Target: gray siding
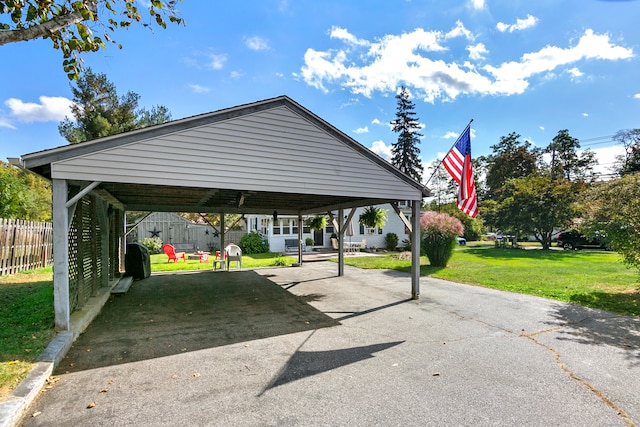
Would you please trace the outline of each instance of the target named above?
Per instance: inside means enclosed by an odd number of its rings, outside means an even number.
[[[262,191],[291,192],[310,194],[415,200],[421,199],[420,191],[410,187],[400,178],[364,156],[355,149],[330,135],[286,107],[272,109],[121,146],[54,163],[51,168],[53,178],[84,180],[89,176],[96,181],[236,189]]]

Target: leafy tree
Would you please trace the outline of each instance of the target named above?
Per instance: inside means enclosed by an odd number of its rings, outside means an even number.
[[[603,182],[593,186],[586,192],[584,205],[586,211],[584,217],[587,230],[592,233],[601,232],[605,234],[608,242],[612,248],[621,254],[625,263],[631,267],[636,268],[640,273],[640,173],[626,175],[618,179]]]
[[[171,116],[166,107],[162,106],[153,107],[149,112],[145,108],[138,109],[139,94],[129,91],[123,96],[119,98],[114,84],[108,80],[104,73],[96,74],[89,67],[72,89],[74,103],[71,108],[74,120],[67,117],[59,124],[58,129],[61,135],[73,144],[137,129],[169,121]]]
[[[419,182],[422,180],[423,167],[419,157],[420,149],[416,146],[419,142],[419,137],[423,135],[418,132],[420,125],[415,115],[415,105],[410,99],[410,93],[403,85],[396,96],[397,104],[396,118],[391,123],[393,131],[399,133],[397,141],[392,144],[392,156],[391,163],[405,173]]]
[[[20,219],[30,221],[51,221],[51,188],[48,181],[33,174],[25,170],[18,169],[4,162],[0,161],[0,218],[15,219]]]
[[[633,129],[629,130],[623,130],[618,132],[614,135],[613,139],[620,143],[622,143],[625,149],[625,155],[618,157],[618,161],[617,172],[621,175],[626,175],[640,172],[640,129]]]
[[[219,228],[220,222],[220,214],[212,213],[183,213],[177,213],[182,217],[198,224],[208,224]],[[225,231],[234,230],[242,230],[242,224],[241,222],[242,218],[241,214],[224,214],[225,226]]]
[[[532,174],[524,177],[512,179],[507,182],[504,189],[504,198],[497,206],[494,213],[496,225],[500,229],[514,233],[515,235],[530,234],[542,245],[543,249],[549,249],[554,230],[558,227],[563,228],[570,224],[577,214],[575,202],[580,188],[579,184],[560,179],[555,179],[549,175]]]
[[[487,198],[500,199],[504,184],[510,179],[525,177],[537,171],[540,152],[532,148],[532,144],[528,141],[522,142],[519,134],[513,132],[506,136],[502,136],[498,144],[491,146],[493,150],[493,154],[482,159],[486,166],[486,176]]]
[[[446,213],[460,221],[464,228],[464,238],[469,241],[474,241],[479,240],[484,231],[484,225],[482,219],[477,217],[473,218],[463,212],[457,207],[455,202],[451,202],[440,206],[438,210],[440,212]]]
[[[154,24],[165,29],[167,21],[177,24],[184,24],[184,19],[179,17],[176,7],[177,1],[162,2],[157,0],[150,0],[148,8],[149,15],[142,14],[135,0],[54,0],[50,1],[34,0],[8,1],[0,1],[0,45],[14,42],[31,40],[39,38],[47,38],[52,41],[54,49],[60,49],[63,55],[63,68],[69,79],[77,79],[82,68],[80,55],[85,52],[95,52],[102,48],[106,49],[106,42],[117,43],[109,36],[118,28],[127,28],[136,23],[150,28]],[[94,36],[93,31],[97,29],[104,32],[102,37]],[[148,16],[148,22],[142,16]]]
[[[575,180],[575,179],[587,181],[594,178],[593,168],[597,163],[594,152],[590,150],[583,151],[582,154],[577,154],[580,147],[579,140],[569,135],[568,130],[564,129],[559,131],[547,148],[546,152],[551,154],[550,170],[553,178],[557,178],[561,176],[568,180]]]

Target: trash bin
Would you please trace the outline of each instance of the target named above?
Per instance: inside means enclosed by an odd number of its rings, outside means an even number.
[[[151,272],[150,265],[150,257],[149,250],[144,245],[137,243],[129,243],[126,245],[125,262],[125,275],[131,276],[135,279],[143,279],[149,277]]]

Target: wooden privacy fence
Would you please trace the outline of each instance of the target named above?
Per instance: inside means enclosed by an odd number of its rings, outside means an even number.
[[[52,263],[53,244],[52,243],[52,223],[32,222],[22,220],[4,219],[0,218],[0,275],[4,275],[11,274],[32,269],[44,267]]]

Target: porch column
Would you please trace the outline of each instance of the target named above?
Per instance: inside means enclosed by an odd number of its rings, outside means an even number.
[[[411,244],[412,242],[411,253],[412,258],[411,269],[412,299],[419,299],[420,291],[419,281],[420,277],[420,212],[421,200],[414,200],[412,203],[412,215]]]
[[[339,254],[338,271],[338,276],[344,276],[344,254],[343,250],[344,236],[344,227],[345,223],[344,218],[344,209],[340,208],[338,211],[338,222],[340,226],[337,234],[338,238],[338,250]]]
[[[53,232],[53,282],[54,288],[53,292],[54,306],[55,326],[57,330],[70,331],[70,308],[69,285],[69,242],[68,238],[69,226],[69,212],[66,206],[68,192],[67,181],[60,179],[52,179],[52,200]]]

